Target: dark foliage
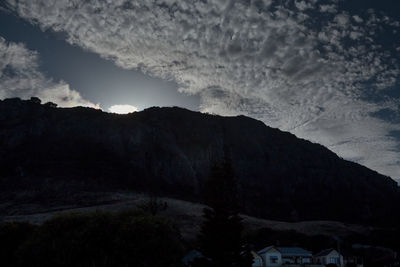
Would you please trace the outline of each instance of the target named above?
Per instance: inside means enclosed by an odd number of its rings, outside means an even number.
[[[170,223],[164,219],[136,212],[128,212],[116,214],[95,212],[87,214],[69,214],[56,217],[46,222],[27,237],[25,235],[23,242],[18,242],[18,246],[13,246],[12,250],[15,256],[10,264],[1,266],[47,267],[94,266],[98,267],[113,266],[136,266],[140,267],[179,266],[182,257],[183,249],[180,239],[179,231]],[[9,235],[5,242],[13,242],[16,234],[9,231]]]
[[[376,228],[366,235],[352,235],[348,237],[343,241],[344,247],[346,250],[351,251],[352,254],[363,258],[364,266],[368,267],[387,266],[398,266],[400,262],[399,254],[400,256],[400,229],[396,228]],[[397,265],[393,263],[397,261]]]
[[[267,228],[264,228],[253,231],[247,231],[245,235],[246,240],[254,246],[254,250],[257,251],[269,245],[281,246],[286,247],[294,246],[301,247],[310,251],[317,252],[327,248],[337,248],[337,241],[331,237],[322,235],[317,235],[311,236],[302,234],[292,230],[285,231],[285,230],[280,231],[274,230]]]
[[[150,195],[147,200],[143,201],[142,203],[138,205],[138,208],[145,212],[149,213],[154,216],[155,214],[156,216],[159,212],[164,211],[168,208],[168,205],[166,201],[163,201],[159,200],[159,198],[153,195]]]
[[[26,223],[11,222],[11,223],[0,224],[0,266],[13,267],[17,266],[17,261],[19,256],[17,252],[20,247],[34,232],[36,227],[30,224]]]
[[[200,250],[206,259],[203,259],[195,264],[199,266],[232,267],[236,266],[239,267],[251,266],[252,259],[249,253],[245,248],[242,236],[243,229],[242,218],[238,215],[239,209],[238,204],[236,183],[230,162],[226,161],[223,163],[214,165],[209,178],[206,182],[205,189],[205,201],[209,208],[205,208],[203,216],[204,220],[199,237]]]

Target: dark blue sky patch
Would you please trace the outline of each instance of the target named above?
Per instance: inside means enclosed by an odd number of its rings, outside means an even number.
[[[390,136],[394,138],[399,141],[397,146],[395,150],[393,151],[400,151],[400,130],[396,131],[392,131],[389,133],[389,137]],[[400,156],[398,159],[398,163],[400,163]]]
[[[383,12],[387,15],[395,19],[399,19],[400,1],[396,0],[347,0],[339,2],[339,8],[342,9],[348,10],[355,14],[360,13],[365,13],[369,9],[379,10],[379,12]]]
[[[394,123],[396,124],[400,123],[400,116],[399,112],[394,111],[390,109],[384,108],[386,109],[382,109],[377,112],[372,114],[372,116],[383,120],[390,123]],[[399,140],[400,142],[400,139]]]

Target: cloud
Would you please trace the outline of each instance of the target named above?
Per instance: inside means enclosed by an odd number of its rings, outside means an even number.
[[[307,3],[307,2],[303,0],[304,1],[295,1],[295,4],[296,8],[302,11],[313,8],[312,4],[311,3]]]
[[[356,21],[354,22],[361,23],[364,21],[360,16],[356,15],[355,16],[354,14],[353,19]]]
[[[340,27],[344,27],[344,28],[348,26],[350,17],[349,16],[349,15],[345,13],[341,13],[337,15],[336,15],[334,19],[334,20]]]
[[[336,13],[337,11],[337,6],[333,4],[329,5],[320,5],[320,10],[321,12]]]
[[[54,102],[63,107],[79,106],[87,106],[97,108],[99,107],[83,99],[78,92],[69,88],[69,85],[64,82],[55,82],[45,76],[39,69],[39,56],[37,52],[28,49],[22,44],[18,43],[8,42],[0,36],[0,99],[12,97],[19,97],[25,99],[35,95],[40,98],[45,102],[49,101]]]
[[[134,106],[128,105],[114,105],[109,108],[109,110],[110,112],[120,114],[125,114],[135,112],[139,111],[138,110],[138,108]]]
[[[399,85],[400,71],[396,48],[390,49],[382,41],[381,34],[397,27],[397,21],[370,10],[362,16],[339,10],[338,1],[324,1],[324,5],[319,5],[317,0],[253,1],[212,0],[204,1],[147,0],[129,1],[120,0],[110,1],[83,1],[7,0],[9,7],[21,16],[45,30],[49,29],[66,33],[68,42],[94,52],[126,69],[138,69],[150,75],[178,82],[181,92],[202,95],[201,110],[209,112],[223,114],[246,114],[262,120],[268,125],[290,131],[301,137],[324,144],[343,157],[357,161],[395,178],[400,177],[398,141],[389,134],[399,129],[399,125],[379,118],[374,115],[382,109],[389,110],[394,116],[398,116],[398,99],[389,99],[385,90]]]

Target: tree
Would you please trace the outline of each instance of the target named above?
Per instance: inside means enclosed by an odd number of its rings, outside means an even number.
[[[165,201],[163,201],[159,200],[158,196],[154,194],[149,194],[148,198],[138,205],[138,208],[145,212],[150,214],[154,216],[158,214],[160,212],[165,211],[168,207],[168,203]]]
[[[0,224],[0,266],[4,266],[11,267],[17,266],[16,264],[18,257],[17,252],[20,246],[32,235],[36,228],[37,227],[28,223],[20,222],[9,222]]]
[[[201,231],[199,236],[200,250],[205,258],[195,262],[194,266],[205,266],[222,267],[251,266],[252,260],[250,253],[246,253],[242,236],[243,227],[242,222],[242,218],[238,215],[239,209],[237,195],[237,187],[232,167],[229,159],[220,164],[214,164],[211,169],[210,175],[205,185],[205,203],[210,207],[203,210],[203,217],[204,221],[201,227]]]
[[[71,266],[82,267],[92,266],[101,267],[123,267],[127,266],[144,267],[175,267],[179,265],[183,255],[183,247],[178,229],[168,220],[141,212],[130,212],[113,213],[105,212],[83,213],[75,213],[59,215],[47,221],[37,229],[25,243],[21,245],[17,252],[18,266],[43,267],[67,267]]]

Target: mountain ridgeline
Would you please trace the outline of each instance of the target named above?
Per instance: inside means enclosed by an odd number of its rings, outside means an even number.
[[[42,105],[37,101],[14,99],[7,99],[0,102],[0,204],[14,199],[45,204],[54,203],[66,203],[77,193],[120,191],[150,192],[161,195],[202,202],[204,182],[208,177],[211,165],[229,156],[236,178],[242,212],[264,218],[293,221],[304,220],[334,220],[370,224],[392,224],[398,221],[400,193],[395,181],[363,166],[342,159],[325,147],[297,138],[293,135],[267,126],[261,122],[244,116],[224,117],[194,112],[180,108],[150,108],[143,111],[124,115],[112,114],[89,108],[56,108],[52,105]],[[6,214],[8,209],[3,206],[1,213]]]

